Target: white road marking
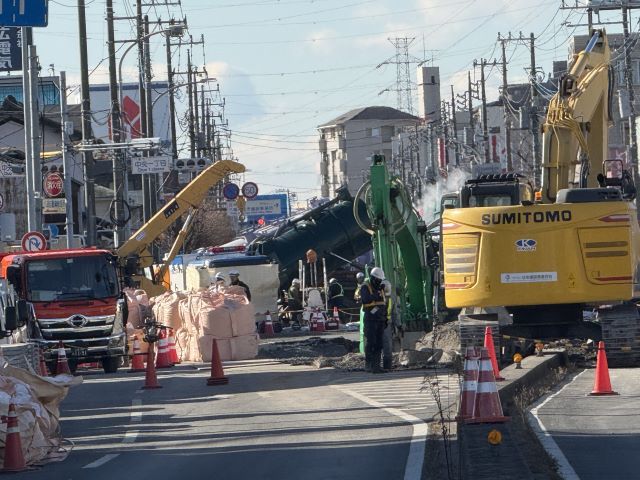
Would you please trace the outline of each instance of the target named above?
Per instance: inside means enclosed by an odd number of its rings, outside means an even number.
[[[548,402],[558,395],[581,375],[587,371],[585,370],[577,375],[569,382],[556,392],[540,399],[528,413],[528,420],[530,425],[533,429],[540,442],[551,457],[555,459],[558,465],[558,470],[561,476],[565,480],[581,480],[562,451],[557,444],[540,419],[538,415],[539,410]]]
[[[412,436],[410,444],[409,453],[406,463],[405,468],[404,480],[421,480],[425,453],[426,442],[428,431],[428,426],[424,421],[414,416],[395,408],[391,408],[387,407],[381,403],[359,393],[351,390],[343,386],[332,386],[367,404],[383,410],[406,421],[413,426]]]
[[[138,398],[134,398],[132,401],[130,417],[130,423],[139,423],[142,419],[142,411],[138,410],[142,405],[142,399]],[[97,460],[86,465],[81,468],[97,468],[118,457],[121,454],[107,454]],[[139,432],[135,430],[128,430],[125,434],[121,444],[131,444],[135,442]]]
[[[81,468],[96,468],[101,466],[113,459],[119,456],[119,454],[107,454],[95,461],[86,465]]]

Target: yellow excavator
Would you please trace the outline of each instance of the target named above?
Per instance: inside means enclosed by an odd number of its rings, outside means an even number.
[[[144,289],[150,297],[161,294],[169,288],[165,280],[165,275],[169,266],[179,251],[188,232],[191,221],[195,212],[205,198],[210,189],[230,174],[237,173],[242,173],[246,170],[243,164],[229,160],[224,160],[213,163],[205,169],[137,231],[121,246],[115,252],[124,271],[127,283],[138,288]],[[156,270],[152,269],[154,260],[150,248],[153,242],[181,217],[186,213],[189,213],[163,264]]]
[[[501,327],[502,333],[530,338],[588,338],[605,340],[609,359],[618,364],[640,365],[640,324],[636,302],[638,295],[638,262],[640,251],[640,231],[635,204],[635,188],[631,175],[623,169],[622,162],[607,160],[608,133],[613,85],[608,41],[604,30],[594,30],[585,49],[574,58],[570,70],[560,81],[559,90],[552,98],[543,128],[542,192],[534,192],[529,183],[516,174],[481,177],[468,182],[460,193],[460,208],[445,209],[442,222],[443,269],[446,305],[450,308],[464,308],[471,312],[488,311],[493,307],[505,307],[513,324]],[[596,321],[584,321],[583,312],[590,310],[597,312]]]

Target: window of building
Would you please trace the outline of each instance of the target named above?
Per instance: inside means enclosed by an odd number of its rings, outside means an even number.
[[[336,135],[336,131],[335,128],[331,128],[330,131],[330,138],[334,139]]]
[[[380,128],[372,128],[367,130],[370,130],[370,136],[373,137],[380,137],[380,132],[381,134]]]
[[[395,130],[394,126],[383,126],[382,128],[381,126],[382,140],[384,142],[390,142],[393,136],[394,136]]]
[[[53,82],[41,82],[38,86],[38,102],[42,105],[59,105],[60,99],[59,94],[59,90]],[[9,84],[0,85],[0,99],[4,100],[8,96],[13,96],[17,101],[22,102],[24,98],[23,93],[22,85],[16,84],[11,85]]]

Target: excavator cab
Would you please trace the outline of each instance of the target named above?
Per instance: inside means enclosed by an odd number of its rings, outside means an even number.
[[[460,192],[460,199],[459,206],[464,208],[475,207],[491,207],[510,206],[524,204],[532,204],[534,199],[533,188],[529,182],[523,181],[524,176],[514,173],[508,174],[482,175],[475,179],[467,180]]]
[[[602,173],[598,174],[597,179],[598,183],[601,188],[614,187],[618,188],[622,194],[622,198],[626,200],[631,200],[635,199],[637,192],[633,178],[629,171],[624,168],[624,162],[619,159],[613,159],[611,160],[605,160],[603,163]]]

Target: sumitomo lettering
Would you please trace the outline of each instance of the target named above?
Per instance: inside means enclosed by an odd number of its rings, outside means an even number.
[[[553,210],[555,211],[519,212],[484,214],[481,218],[482,225],[517,224],[540,223],[568,222],[572,220],[572,214],[570,210]]]

